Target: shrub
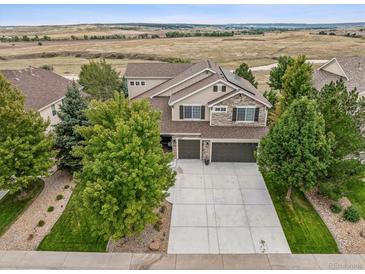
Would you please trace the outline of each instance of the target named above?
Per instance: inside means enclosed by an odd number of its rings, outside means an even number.
[[[342,208],[340,204],[336,203],[332,203],[330,207],[331,211],[336,214],[341,212],[342,210]]]
[[[62,199],[65,197],[61,194],[58,194],[56,198],[57,201]]]
[[[40,227],[44,226],[45,222],[44,220],[40,220],[37,225],[39,227]]]
[[[53,206],[49,206],[47,210],[49,212],[50,212],[54,211],[54,207]]]
[[[346,220],[354,223],[359,221],[360,219],[360,214],[358,210],[358,209],[353,206],[351,206],[347,208],[344,213],[344,217]]]
[[[53,65],[51,65],[45,64],[40,67],[40,68],[51,71],[53,71],[54,67],[53,69]]]

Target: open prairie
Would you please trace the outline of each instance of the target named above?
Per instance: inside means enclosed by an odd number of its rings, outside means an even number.
[[[309,30],[275,32],[269,32],[264,35],[239,35],[231,37],[199,37],[177,38],[146,39],[128,40],[93,40],[61,41],[46,41],[39,45],[35,42],[0,43],[0,69],[19,69],[28,65],[37,66],[45,64],[53,65],[56,72],[62,74],[74,74],[79,72],[80,66],[88,61],[88,59],[104,58],[115,66],[123,74],[127,62],[142,61],[166,61],[172,58],[185,58],[195,61],[209,58],[232,70],[244,61],[251,66],[257,66],[274,63],[280,55],[294,55],[304,54],[310,59],[329,59],[335,56],[365,55],[365,39],[339,36],[312,34]],[[264,73],[257,72],[262,84],[266,79]]]

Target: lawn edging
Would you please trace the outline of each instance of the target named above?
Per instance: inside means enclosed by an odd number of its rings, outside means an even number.
[[[19,210],[16,214],[16,215],[12,218],[13,219],[1,228],[0,226],[0,237],[4,235],[9,228],[10,228],[12,224],[16,222],[29,207],[37,198],[42,192],[44,188],[45,184],[44,180],[40,178],[36,178],[38,179],[34,182],[35,186],[30,190],[32,191],[36,190],[37,191],[29,200],[25,202],[25,205],[21,208]],[[16,192],[15,194],[11,194],[8,192],[0,201],[0,208],[3,203],[5,204],[13,195],[15,199]],[[18,200],[18,202],[22,202],[22,200]],[[40,184],[39,185],[39,186],[36,185]]]

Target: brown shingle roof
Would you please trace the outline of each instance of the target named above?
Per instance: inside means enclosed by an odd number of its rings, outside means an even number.
[[[356,87],[359,92],[365,91],[365,56],[355,56],[351,57],[336,57],[336,59],[342,68],[349,80],[346,79],[335,74],[329,72],[322,69],[316,70],[313,75],[313,84],[316,89],[319,90],[326,84],[329,84],[332,80],[332,82],[336,82],[342,78],[348,90],[352,90]]]
[[[265,136],[268,131],[268,127],[261,127],[217,126],[210,126],[209,121],[188,121],[190,122],[182,121],[171,121],[171,108],[168,104],[169,97],[153,97],[155,98],[149,99],[152,105],[162,111],[160,127],[161,134],[179,134],[194,133],[198,135],[202,138],[206,138],[211,139],[211,138],[224,139],[260,139]]]
[[[0,73],[4,75],[6,79],[23,93],[25,97],[25,107],[28,109],[33,109],[38,110],[60,99],[65,96],[67,89],[73,82],[51,71],[42,69],[30,67],[22,70],[1,70]]]
[[[209,61],[202,61],[200,62],[192,65],[188,68],[186,69],[175,77],[145,92],[140,94],[141,95],[136,96],[136,98],[141,97],[151,96],[160,92],[178,83],[207,68],[211,68],[210,63]]]
[[[168,78],[172,78],[189,68],[192,64],[167,63],[166,63],[128,63],[125,73],[124,77],[155,77]]]

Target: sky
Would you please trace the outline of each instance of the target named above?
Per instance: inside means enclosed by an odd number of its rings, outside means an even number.
[[[0,26],[29,25],[66,24],[95,23],[175,23],[216,24],[239,23],[328,23],[361,22],[365,22],[365,5],[252,5],[223,5],[148,5],[144,4],[136,5],[92,5],[0,5]]]

